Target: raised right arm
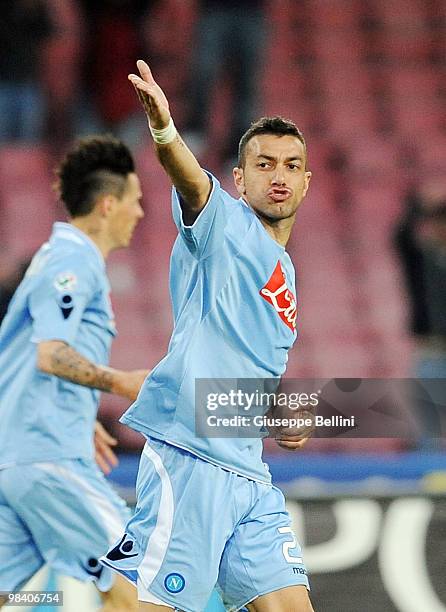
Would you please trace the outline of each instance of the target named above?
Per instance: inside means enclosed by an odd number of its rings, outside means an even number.
[[[181,203],[184,223],[191,226],[208,201],[211,190],[211,183],[208,176],[201,167],[193,154],[184,142],[173,125],[166,96],[154,79],[148,65],[143,60],[138,60],[137,65],[140,75],[130,74],[129,79],[134,86],[146,114],[154,141],[155,150],[162,165],[181,197]]]

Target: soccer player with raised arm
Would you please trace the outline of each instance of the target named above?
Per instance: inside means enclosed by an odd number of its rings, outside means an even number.
[[[136,589],[121,577],[99,564],[98,559],[118,537],[129,517],[128,508],[107,483],[94,460],[106,471],[108,463],[114,463],[113,440],[95,420],[101,390],[135,400],[148,370],[120,371],[107,366],[111,342],[116,333],[109,295],[110,288],[106,274],[105,260],[111,251],[128,246],[136,225],[143,216],[140,200],[142,195],[132,156],[125,145],[111,136],[82,139],[58,167],[58,191],[69,213],[69,223],[55,223],[51,237],[38,251],[11,302],[0,329],[0,593],[19,590],[45,562],[58,572],[82,580],[94,580],[102,596],[106,612],[125,612],[137,609]]]
[[[285,248],[300,205],[308,189],[311,173],[306,169],[306,144],[297,126],[278,117],[260,119],[241,137],[238,165],[232,173],[240,199],[232,198],[213,176],[203,170],[176,131],[164,93],[156,83],[146,63],[138,61],[139,75],[129,76],[145,109],[158,157],[173,184],[173,216],[179,232],[171,258],[170,285],[175,324],[167,356],[152,370],[135,402],[121,420],[147,437],[139,468],[136,511],[116,545],[101,560],[137,584],[141,611],[153,612],[173,609],[188,612],[202,612],[213,588],[217,583],[228,610],[247,609],[251,612],[312,612],[306,573],[299,546],[291,528],[282,493],[271,484],[270,472],[262,460],[262,440],[253,438],[210,438],[195,436],[195,379],[281,378],[286,368],[287,354],[296,337],[295,271]],[[303,444],[304,439],[280,440],[281,445],[294,450]]]

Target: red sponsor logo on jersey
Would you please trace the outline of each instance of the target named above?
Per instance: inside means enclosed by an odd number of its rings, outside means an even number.
[[[284,273],[281,264],[279,260],[270,278],[264,287],[259,292],[264,299],[272,305],[284,323],[294,332],[296,328],[297,306],[295,297],[288,287]]]

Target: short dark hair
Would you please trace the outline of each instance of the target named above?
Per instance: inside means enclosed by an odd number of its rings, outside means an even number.
[[[127,175],[135,171],[134,162],[131,153],[125,144],[111,135],[96,135],[78,140],[75,145],[67,154],[56,170],[57,181],[55,185],[56,190],[72,218],[88,215],[92,210],[97,199],[101,194],[110,193],[121,199],[125,190]]]
[[[242,167],[246,160],[246,147],[249,141],[255,136],[265,134],[272,134],[280,136],[285,135],[291,135],[297,137],[303,145],[306,154],[306,143],[303,134],[293,121],[285,119],[279,116],[275,116],[273,117],[263,117],[252,124],[242,137],[239,143],[238,154],[238,166]]]

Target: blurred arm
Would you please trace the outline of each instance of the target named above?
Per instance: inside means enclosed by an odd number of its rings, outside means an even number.
[[[123,371],[95,364],[84,357],[63,341],[46,341],[38,343],[37,358],[37,366],[42,372],[53,375],[73,383],[107,392],[113,393],[134,401],[138,394],[141,386],[149,372],[148,370]]]

